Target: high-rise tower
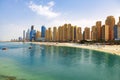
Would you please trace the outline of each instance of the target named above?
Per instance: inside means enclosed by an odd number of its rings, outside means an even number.
[[[25,35],[25,30],[23,30],[23,41],[25,41],[26,40]]]
[[[57,27],[54,27],[53,30],[53,41],[58,41],[58,32]]]
[[[115,19],[113,16],[108,16],[105,22],[105,24],[109,26],[109,40],[114,40],[114,31]]]
[[[26,33],[26,41],[29,41],[30,39],[30,30],[28,29]]]
[[[41,37],[44,38],[45,38],[46,27],[44,26],[42,26],[41,29]]]
[[[86,27],[85,26],[84,33],[84,40],[90,40],[90,28]]]
[[[34,31],[34,26],[32,24],[30,34],[30,41],[35,41],[36,33],[35,29]]]
[[[101,29],[102,29],[102,40],[104,41],[108,41],[109,39],[109,26],[107,25],[103,25]]]
[[[100,41],[101,39],[101,21],[97,21],[96,24],[96,29],[97,41]]]
[[[99,37],[96,36],[98,36],[97,31],[97,27],[96,26],[92,26],[91,36],[91,40],[97,41],[95,40]]]

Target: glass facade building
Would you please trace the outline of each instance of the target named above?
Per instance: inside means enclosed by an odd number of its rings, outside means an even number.
[[[45,38],[46,27],[44,26],[42,26],[41,29],[41,37]]]
[[[34,26],[31,26],[30,37],[30,41],[34,41],[36,36],[36,30],[34,30]]]
[[[30,39],[30,30],[28,29],[26,33],[26,40],[29,41]]]

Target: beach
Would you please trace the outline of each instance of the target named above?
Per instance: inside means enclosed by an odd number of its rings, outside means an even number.
[[[71,43],[66,43],[52,42],[31,42],[34,44],[44,45],[55,46],[61,46],[72,47],[81,48],[94,50],[108,53],[115,55],[119,55],[120,57],[120,45],[89,45],[85,44]]]

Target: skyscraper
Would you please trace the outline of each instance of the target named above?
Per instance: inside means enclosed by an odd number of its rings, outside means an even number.
[[[109,26],[109,40],[114,40],[114,31],[115,19],[113,16],[108,16],[105,22],[105,24]]]
[[[76,43],[78,39],[77,30],[77,26],[74,26],[74,40]]]
[[[52,33],[51,28],[48,28],[48,41],[52,41]]]
[[[120,27],[120,18],[119,16],[119,20],[117,25]]]
[[[110,33],[109,28],[110,30],[109,26],[110,25],[105,25],[105,41],[108,41],[110,36],[109,35],[109,31]]]
[[[78,42],[82,40],[82,38],[81,27],[77,27],[76,32],[76,42]]]
[[[64,36],[63,31],[63,26],[60,26],[60,40],[62,43],[63,39],[63,34]]]
[[[78,27],[79,35],[79,41],[83,40],[82,29],[81,27]]]
[[[58,41],[60,41],[60,25],[58,28]]]
[[[46,28],[45,37],[45,41],[49,41],[49,33],[47,29]]]
[[[30,41],[35,41],[36,33],[35,29],[34,31],[34,26],[32,24],[30,34]]]
[[[26,38],[25,37],[25,30],[23,30],[23,40],[24,42]]]
[[[44,38],[45,38],[46,27],[44,26],[42,26],[41,29],[41,37]]]
[[[90,28],[86,27],[85,26],[84,33],[84,40],[90,40]]]
[[[26,41],[29,41],[30,39],[30,33],[29,28],[26,33]]]
[[[97,21],[96,24],[96,29],[97,41],[100,41],[101,39],[101,21]]]
[[[19,37],[18,40],[20,43],[22,41],[22,37]]]
[[[34,25],[32,25],[31,28],[31,30],[34,30]]]
[[[71,32],[70,30],[71,36],[71,41],[74,41],[74,26],[71,26]]]
[[[118,26],[116,24],[114,27],[114,40],[117,40],[118,38]]]
[[[92,26],[91,36],[91,40],[92,40],[96,41],[98,37],[96,36],[98,36],[97,31],[97,27],[96,26]],[[100,39],[100,38],[99,37],[99,39]]]
[[[68,24],[68,28],[67,35],[67,41],[71,41],[71,31],[70,33],[71,29],[71,24]]]
[[[64,24],[63,27],[63,41],[67,41],[68,35],[67,36],[68,31],[68,27],[67,24]]]
[[[41,36],[41,35],[40,31],[37,31],[36,34],[36,40],[39,41]]]
[[[118,34],[118,38],[120,41],[120,26],[118,26],[118,32],[117,30]]]
[[[57,27],[54,27],[53,30],[53,41],[58,41],[58,32]]]
[[[102,29],[102,40],[104,41],[108,41],[109,39],[109,26],[107,25],[103,25],[101,29]]]
[[[117,35],[119,40],[120,40],[120,18],[119,16],[118,26],[117,24],[118,28],[117,33],[118,31]]]

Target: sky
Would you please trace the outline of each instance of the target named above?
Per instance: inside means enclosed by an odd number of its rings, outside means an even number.
[[[112,15],[115,17],[116,23],[118,22],[118,18],[120,15],[120,0],[0,0],[0,41],[7,41],[13,39],[18,39],[18,37],[23,36],[23,30],[25,30],[30,29],[31,25],[34,25],[35,29],[40,31],[42,25],[46,26],[46,28],[51,27],[57,27],[62,25],[66,23],[70,23],[79,27],[82,27],[82,31],[85,27],[90,27],[94,25],[95,25],[96,21],[102,21],[102,23],[104,26],[106,17]]]

